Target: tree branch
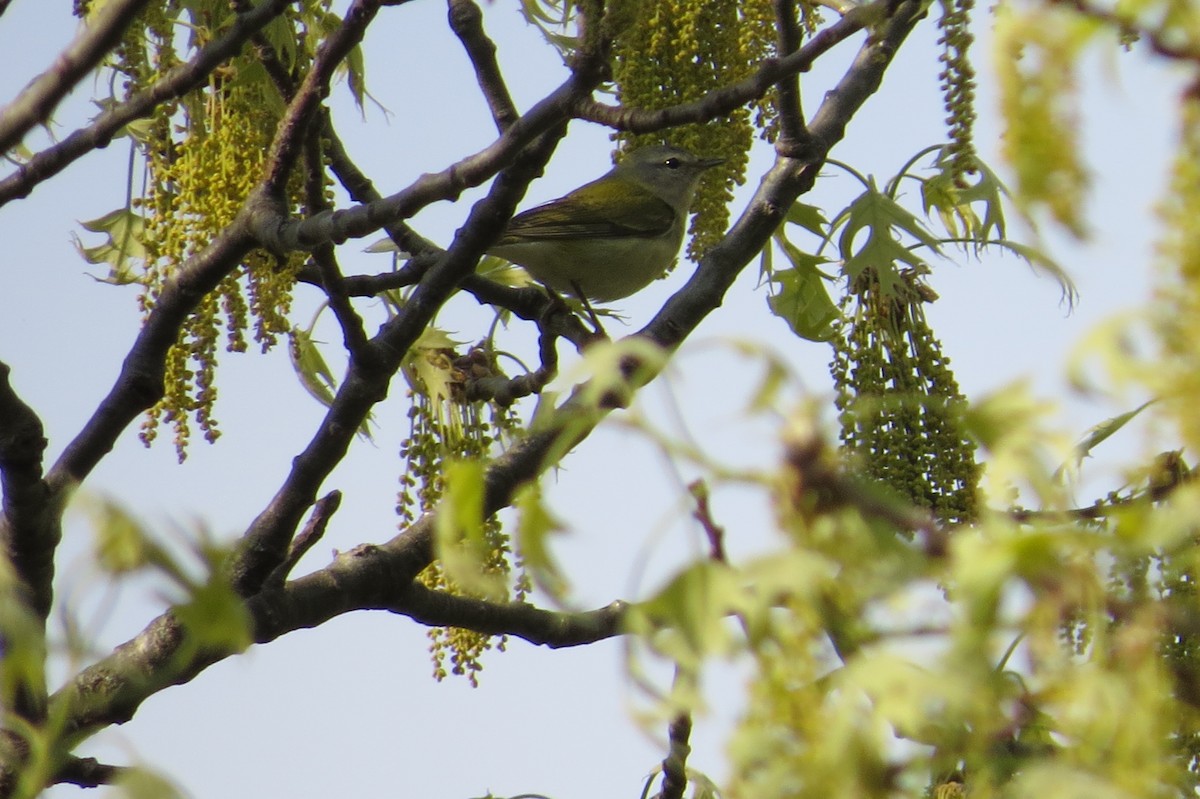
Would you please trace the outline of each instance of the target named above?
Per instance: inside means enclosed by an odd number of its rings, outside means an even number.
[[[691,750],[689,742],[692,726],[692,719],[688,713],[679,713],[668,726],[669,740],[669,751],[662,764],[663,778],[659,799],[683,799],[687,785],[686,762]]]
[[[832,25],[820,31],[800,49],[784,57],[765,60],[755,74],[737,83],[711,91],[699,100],[655,110],[651,110],[608,105],[589,99],[580,100],[575,109],[576,117],[624,131],[645,133],[685,124],[707,122],[722,116],[747,103],[762,97],[774,86],[789,76],[809,70],[818,57],[852,35],[863,29],[873,10],[883,4],[890,4],[894,0],[876,0],[871,5],[848,14]]]
[[[273,196],[283,196],[287,179],[300,156],[306,129],[318,112],[322,101],[329,95],[329,84],[335,70],[362,40],[366,29],[379,10],[381,0],[354,0],[344,16],[340,27],[323,41],[304,79],[289,103],[272,143],[263,182],[263,192]]]
[[[34,126],[48,121],[57,105],[76,84],[101,61],[117,43],[133,19],[147,4],[149,0],[110,0],[89,17],[83,29],[59,55],[51,66],[37,77],[10,103],[0,110],[0,153],[6,153],[19,143]]]
[[[284,11],[294,0],[265,0],[251,11],[238,17],[226,32],[198,52],[191,60],[170,70],[157,82],[125,101],[103,112],[89,125],[73,132],[57,144],[37,153],[0,182],[0,207],[12,200],[27,197],[34,187],[93,150],[106,147],[122,128],[131,122],[151,115],[156,107],[164,101],[180,97],[203,84],[214,69],[227,59],[237,55],[246,41]]]
[[[284,560],[265,580],[264,586],[270,588],[281,588],[302,557],[322,538],[333,515],[340,507],[342,492],[334,490],[314,504],[308,523],[292,543]]]
[[[129,768],[102,763],[94,758],[85,758],[71,757],[61,766],[54,776],[52,784],[69,784],[84,788],[92,788],[115,783],[124,774],[128,772]]]
[[[810,135],[806,127],[801,106],[798,72],[783,78],[776,84],[778,116],[780,135],[777,145],[780,151],[790,154],[804,152],[810,145]],[[795,0],[772,0],[776,23],[777,39],[777,51],[785,58],[795,52],[800,47],[800,30],[797,21]]]
[[[488,635],[507,635],[520,638],[530,643],[555,649],[591,644],[621,634],[621,624],[628,607],[625,602],[617,601],[602,608],[585,612],[558,612],[545,610],[526,603],[501,604],[432,590],[415,581],[386,609],[428,626],[457,627]]]
[[[48,511],[49,490],[42,478],[43,456],[47,444],[41,421],[33,410],[17,396],[9,381],[10,367],[0,362],[0,488],[4,497],[0,519],[0,545],[27,595],[23,599],[42,622],[48,617],[52,600],[52,580],[54,573],[53,551],[61,535],[57,515]]]
[[[519,116],[495,58],[496,46],[483,30],[481,9],[471,0],[450,0],[448,17],[451,28],[462,43],[474,68],[478,84],[487,102],[498,132],[502,133],[510,127]]]
[[[443,258],[425,274],[401,312],[382,327],[370,344],[373,355],[364,362],[353,362],[313,440],[293,461],[293,468],[274,498],[248,528],[232,571],[234,588],[245,597],[257,591],[266,575],[277,566],[283,556],[304,509],[311,505],[322,482],[345,454],[356,431],[373,406],[386,397],[390,381],[402,363],[402,358],[465,276],[470,275],[487,246],[499,235],[501,226],[510,216],[529,182],[539,173],[565,129],[565,124],[539,142],[494,181],[488,195],[476,205]],[[578,91],[590,91],[592,86],[579,86]]]

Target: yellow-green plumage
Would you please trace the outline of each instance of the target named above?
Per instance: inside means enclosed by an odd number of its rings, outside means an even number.
[[[536,279],[556,291],[582,295],[591,301],[606,302],[628,297],[666,272],[680,249],[690,205],[702,173],[721,160],[700,158],[684,150],[665,145],[636,149],[607,174],[558,199],[516,215],[489,252],[526,268]]]

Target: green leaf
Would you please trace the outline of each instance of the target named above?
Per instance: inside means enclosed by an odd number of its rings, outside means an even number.
[[[222,652],[242,652],[253,643],[251,618],[243,602],[230,585],[223,570],[216,564],[211,564],[208,578],[203,584],[191,586],[188,600],[172,609],[173,614],[187,629],[191,637],[190,644],[201,650],[211,649]]]
[[[991,239],[1004,239],[1006,228],[1003,209],[1004,202],[1009,195],[1007,189],[995,173],[976,158],[976,171],[965,186],[955,183],[955,176],[948,170],[951,166],[949,148],[942,148],[935,164],[939,171],[931,177],[922,180],[922,200],[925,213],[935,210],[951,237],[967,239],[976,244],[977,249]],[[975,203],[981,203],[983,214],[981,219],[975,208]]]
[[[1066,270],[1050,257],[1037,248],[1007,240],[994,240],[988,242],[988,246],[998,247],[1007,251],[1026,261],[1034,271],[1046,274],[1058,283],[1062,293],[1061,300],[1069,306],[1073,306],[1078,297],[1078,290]]]
[[[112,574],[123,574],[137,571],[161,560],[162,552],[148,537],[143,526],[121,506],[112,501],[102,500],[88,504],[95,533],[94,549],[96,562],[102,568]]]
[[[128,799],[182,799],[185,795],[178,787],[161,775],[140,766],[123,770],[119,775],[114,785],[117,796],[122,796]]]
[[[706,656],[730,652],[733,640],[726,617],[746,605],[745,596],[736,573],[723,563],[706,560],[693,565],[679,574],[655,596],[631,608],[627,623],[632,631],[646,635],[659,631],[654,644],[682,665],[697,665]]]
[[[815,206],[799,202],[795,202],[789,209],[785,217],[786,222],[800,227],[823,239],[828,236],[829,228],[829,223],[821,209]]]
[[[838,241],[839,250],[845,273],[852,283],[867,269],[874,269],[878,275],[880,290],[886,294],[892,294],[900,278],[895,263],[904,263],[914,267],[925,266],[924,262],[899,240],[897,234],[905,234],[942,256],[941,244],[918,218],[872,185],[845,210],[846,221]],[[856,245],[861,233],[866,239]]]
[[[484,468],[481,462],[474,460],[453,460],[446,463],[443,475],[445,487],[436,515],[435,544],[438,559],[442,562],[446,576],[465,592],[498,601],[507,599],[507,587],[501,575],[488,573],[485,568],[493,545],[487,539],[484,528]]]
[[[1092,450],[1120,430],[1148,407],[1156,401],[1152,399],[1145,402],[1134,409],[1117,415],[1101,422],[1090,428],[1075,446],[1071,466],[1073,471],[1078,470],[1084,459],[1089,456]],[[1063,464],[1056,473],[1056,477],[1060,477],[1068,468],[1068,464]]]
[[[519,490],[513,504],[518,513],[518,538],[522,564],[537,586],[556,600],[562,601],[570,586],[548,547],[550,536],[563,531],[563,526],[560,520],[553,516],[545,506],[541,493],[536,483],[531,482]]]
[[[453,399],[454,386],[458,384],[459,378],[452,362],[455,349],[463,343],[452,339],[446,331],[433,327],[427,327],[410,349],[404,362],[404,375],[413,389],[427,396],[435,403]]]
[[[772,312],[786,322],[797,336],[810,341],[828,341],[833,335],[832,323],[839,317],[839,311],[831,299],[825,285],[825,280],[831,279],[818,268],[820,264],[827,263],[827,259],[805,253],[778,234],[775,239],[792,265],[791,269],[769,271],[768,278],[772,285],[772,292],[768,299],[768,304]]]
[[[75,247],[87,262],[94,264],[107,264],[109,268],[108,276],[96,280],[116,285],[124,285],[141,281],[142,277],[136,268],[136,263],[145,261],[145,251],[141,239],[144,228],[144,219],[128,208],[120,208],[96,219],[79,223],[83,228],[92,232],[106,234],[105,243],[87,248],[77,236],[73,237]]]
[[[293,327],[289,334],[289,356],[295,372],[305,390],[325,407],[331,407],[337,387],[337,382],[309,330]],[[360,427],[358,434],[368,441],[372,439],[371,426],[374,417],[369,414]]]

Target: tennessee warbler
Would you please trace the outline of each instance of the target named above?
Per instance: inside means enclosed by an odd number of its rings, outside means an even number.
[[[533,277],[555,291],[569,293],[588,301],[608,302],[630,296],[663,274],[676,256],[681,245],[691,202],[703,171],[722,163],[724,159],[702,158],[678,147],[650,146],[631,151],[610,172],[562,197],[516,215],[489,253],[524,267]]]

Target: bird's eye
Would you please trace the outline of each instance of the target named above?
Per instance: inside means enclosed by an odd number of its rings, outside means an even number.
[[[674,170],[680,167],[681,163],[680,159],[673,157],[671,157],[666,159],[662,164],[669,169]]]

